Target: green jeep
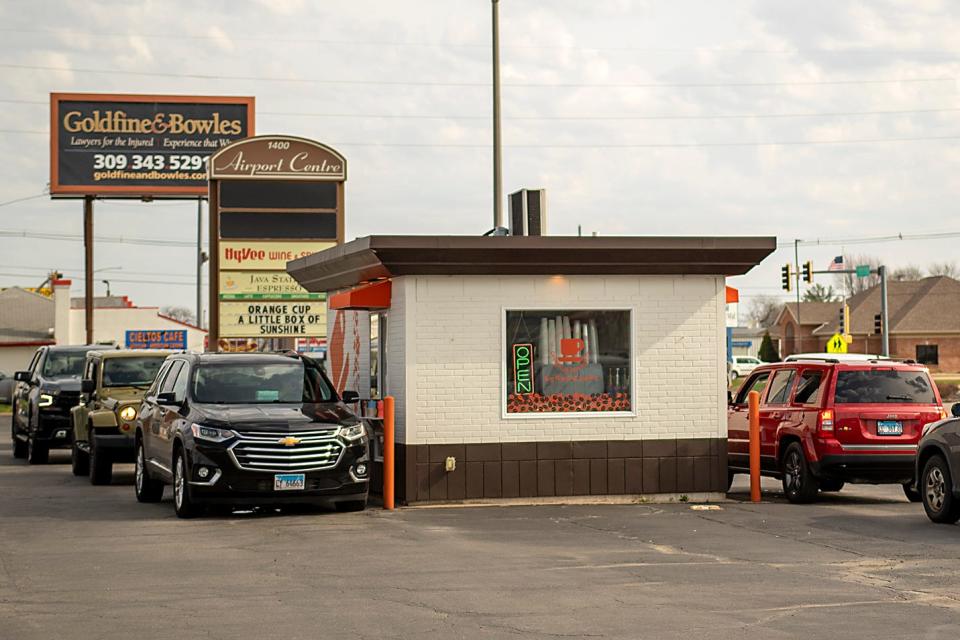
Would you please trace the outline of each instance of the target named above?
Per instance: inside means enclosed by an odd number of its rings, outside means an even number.
[[[70,411],[73,432],[72,455],[72,469],[75,476],[88,475],[93,485],[109,484],[112,479],[112,467],[114,463],[133,462],[135,451],[135,425],[143,395],[153,382],[164,360],[172,352],[153,350],[88,351],[82,377],[80,403]]]

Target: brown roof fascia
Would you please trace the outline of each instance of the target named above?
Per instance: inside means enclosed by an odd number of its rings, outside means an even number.
[[[329,291],[391,276],[447,274],[470,275],[553,275],[557,274],[634,275],[742,275],[775,250],[776,240],[772,237],[598,237],[546,236],[369,236],[288,263],[287,270],[303,286],[311,291]]]

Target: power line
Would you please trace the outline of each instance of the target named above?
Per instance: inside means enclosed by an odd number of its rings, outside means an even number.
[[[126,237],[120,236],[95,236],[94,241],[111,244],[127,244],[153,246],[182,247],[196,248],[196,242],[170,239]],[[0,230],[0,237],[10,237],[70,241],[83,241],[82,235],[50,232],[37,232],[22,230]]]
[[[896,241],[921,240],[933,240],[960,237],[960,232],[954,231],[952,232],[939,232],[906,234],[900,233],[882,236],[804,239],[799,240],[799,244],[803,246],[837,246],[853,244],[869,244]],[[778,242],[778,247],[792,247],[794,243],[790,242]]]
[[[845,55],[895,55],[960,56],[960,51],[945,49],[879,49],[814,47],[770,49],[756,48],[703,47],[679,48],[620,46],[583,46],[528,44],[504,44],[503,48],[522,50],[601,51],[613,51],[655,53],[670,53],[751,55],[755,54],[770,55],[793,55],[809,53]],[[303,35],[285,34],[231,34],[226,37],[232,41],[257,41],[346,46],[431,47],[465,48],[489,50],[489,43],[457,42],[444,41],[422,42],[378,40],[339,40],[315,38]],[[43,29],[31,28],[0,28],[0,32],[24,34],[29,33],[56,35],[78,35],[96,37],[160,39],[205,41],[221,41],[222,35],[199,34],[94,32],[76,29],[52,28]]]
[[[194,79],[210,81],[238,80],[245,81],[279,82],[303,84],[375,86],[475,87],[489,89],[489,82],[394,80],[337,79],[295,78],[282,78],[266,76],[252,76],[173,73],[112,69],[76,68],[63,66],[0,63],[0,68],[36,71],[57,71],[61,72]],[[956,82],[956,77],[930,77],[924,78],[871,79],[814,80],[740,82],[632,83],[628,82],[606,83],[583,83],[561,82],[554,83],[504,82],[502,86],[518,88],[704,88],[814,86],[828,86],[902,84]]]
[[[19,198],[3,202],[0,202],[0,207],[2,207],[22,202],[45,197],[49,194],[44,193],[38,194]]]
[[[960,112],[960,108],[948,107],[888,110],[774,113],[728,114],[689,114],[605,115],[547,115],[525,116],[502,116],[506,120],[529,121],[561,121],[596,120],[600,121],[661,120],[706,120],[729,119],[771,119],[889,115],[900,115],[946,113]],[[440,114],[340,113],[257,111],[259,116],[277,116],[367,119],[466,120],[489,120],[490,115],[460,114]],[[28,104],[49,107],[49,101],[0,99],[0,103]]]
[[[835,139],[827,140],[800,140],[736,142],[650,143],[625,143],[571,144],[557,143],[505,144],[503,148],[522,149],[575,149],[592,150],[633,149],[678,149],[701,148],[760,147],[821,145],[872,144],[931,141],[951,141],[960,140],[960,133],[940,136],[917,136],[890,138]],[[446,148],[469,149],[489,149],[489,144],[455,143],[399,143],[377,142],[332,141],[328,143],[336,147],[412,148]],[[31,130],[6,130],[0,129],[0,133],[7,133],[37,135],[48,135],[47,131]]]

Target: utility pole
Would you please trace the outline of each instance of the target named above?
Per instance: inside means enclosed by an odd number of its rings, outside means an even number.
[[[493,82],[493,166],[494,198],[493,225],[495,230],[503,226],[502,203],[502,152],[501,129],[500,84],[499,39],[499,27],[498,8],[499,0],[491,0],[492,8],[492,50]]]
[[[887,283],[886,268],[883,264],[876,269],[880,279],[881,294],[882,348],[882,355],[889,357],[890,353],[889,334],[888,298],[887,289]]]

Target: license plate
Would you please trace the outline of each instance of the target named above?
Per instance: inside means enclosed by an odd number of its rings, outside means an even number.
[[[877,421],[877,435],[894,436],[902,435],[903,431],[902,423],[899,421]]]
[[[305,487],[305,474],[275,474],[274,479],[274,490],[278,491],[291,490],[303,490]]]

